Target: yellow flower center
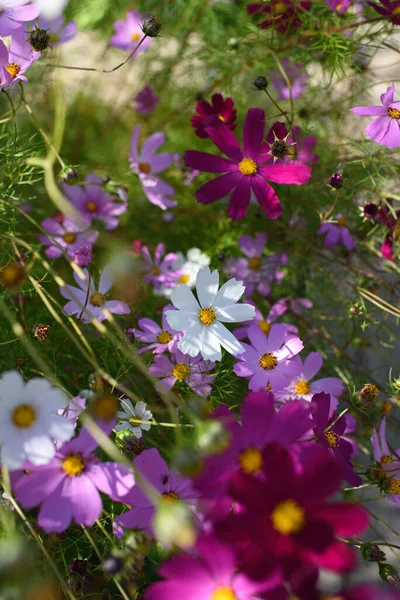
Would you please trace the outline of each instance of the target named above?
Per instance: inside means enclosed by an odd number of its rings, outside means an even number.
[[[337,220],[337,225],[340,227],[344,227],[346,226],[346,222],[344,218],[345,217],[339,217]]]
[[[50,33],[49,36],[49,44],[54,44],[59,42],[60,40],[60,36],[54,33]]]
[[[400,494],[400,480],[396,479],[392,479],[386,484],[385,489],[388,494],[396,495]]]
[[[134,32],[131,37],[131,40],[135,42],[139,41],[140,37],[141,39],[141,34],[138,32]]]
[[[216,315],[214,310],[210,307],[206,308],[202,308],[199,313],[199,320],[203,325],[208,326],[212,325],[216,320]]]
[[[380,464],[392,464],[393,462],[393,460],[391,456],[387,454],[388,455],[383,455],[380,462],[382,463]]]
[[[162,331],[157,337],[157,342],[161,344],[166,344],[170,342],[173,338],[173,337],[170,332],[165,331]]]
[[[185,284],[189,281],[190,277],[189,275],[183,275],[178,279],[178,283]]]
[[[256,162],[252,159],[246,157],[242,159],[238,165],[239,170],[242,174],[247,176],[254,175],[257,171],[257,166]]]
[[[395,108],[388,108],[388,113],[390,117],[397,120],[400,119],[400,110],[399,110]],[[399,7],[395,10],[399,10],[400,7]]]
[[[218,587],[211,595],[211,600],[237,600],[237,596],[234,593],[230,587],[226,587],[224,586],[222,587]]]
[[[175,502],[179,500],[179,496],[174,492],[173,492],[169,491],[171,492],[166,492],[162,494],[162,500],[169,502]]]
[[[338,434],[334,433],[335,432],[327,431],[329,432],[325,432],[325,436],[328,442],[330,448],[334,448],[339,446],[339,442],[340,438]]]
[[[90,297],[90,303],[94,306],[99,307],[103,305],[105,301],[105,299],[104,295],[97,291]]]
[[[290,535],[300,533],[303,529],[305,525],[305,513],[303,508],[294,500],[286,500],[277,504],[271,515],[272,524],[275,530],[284,535]]]
[[[154,275],[158,275],[162,272],[160,270],[156,265],[151,271],[152,274]]]
[[[310,386],[308,382],[304,380],[300,380],[296,383],[295,387],[295,390],[298,395],[302,396],[308,394],[310,390]]]
[[[173,369],[172,374],[177,380],[182,381],[187,378],[190,372],[189,368],[186,364],[182,363],[177,363]]]
[[[71,232],[68,232],[63,235],[63,239],[67,244],[71,244],[75,242],[76,240],[76,234]]]
[[[264,333],[268,334],[270,330],[272,325],[268,322],[264,320],[260,321],[259,320],[258,324],[260,328]]]
[[[284,2],[279,1],[273,4],[272,5],[272,12],[274,16],[280,15],[286,12],[287,8],[287,6],[285,2]]]
[[[226,121],[226,120],[223,115],[219,114],[218,116],[219,120],[221,120],[224,124]]]
[[[259,269],[261,264],[261,260],[260,257],[253,257],[248,259],[248,265],[250,269],[255,270]]]
[[[27,404],[21,404],[14,409],[12,415],[12,420],[15,425],[20,428],[29,428],[35,423],[36,419],[36,413],[32,406]]]
[[[117,411],[119,407],[119,403],[118,399],[110,394],[105,393],[99,395],[95,397],[92,408],[94,414],[96,418],[101,419],[108,421],[115,418]]]
[[[71,477],[77,476],[81,474],[85,467],[85,462],[83,457],[79,454],[69,454],[62,462],[62,467],[65,472]]]
[[[389,413],[393,408],[393,406],[391,402],[389,401],[385,401],[383,404],[382,411],[385,415]]]
[[[262,454],[259,449],[255,448],[249,447],[239,454],[238,460],[241,468],[244,473],[249,474],[255,474],[259,473],[263,465],[263,459]]]
[[[150,174],[151,172],[151,165],[148,163],[140,162],[138,165],[139,171],[145,174]]]
[[[277,359],[274,354],[270,353],[265,354],[259,358],[259,363],[262,368],[266,370],[270,370],[274,369],[277,365]]]
[[[16,78],[20,71],[20,66],[15,63],[10,63],[6,68],[6,70],[11,76],[14,80]]]
[[[90,201],[86,203],[86,208],[88,212],[93,213],[97,211],[97,205],[94,201]]]

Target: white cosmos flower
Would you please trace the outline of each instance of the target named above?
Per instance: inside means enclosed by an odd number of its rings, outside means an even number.
[[[219,274],[217,270],[211,272],[208,266],[198,271],[196,287],[199,302],[186,284],[178,285],[171,297],[171,301],[178,310],[174,311],[166,311],[166,319],[172,329],[186,332],[177,346],[183,353],[195,357],[200,352],[204,359],[214,361],[222,359],[221,346],[235,356],[244,352],[244,347],[236,338],[222,323],[233,323],[251,320],[255,317],[255,307],[248,304],[236,304],[246,289],[242,282],[232,278],[219,289]]]
[[[54,441],[64,442],[70,439],[74,432],[75,424],[56,412],[68,405],[68,398],[62,391],[51,386],[50,382],[43,378],[34,378],[26,383],[18,371],[7,371],[0,380],[0,430],[1,462],[12,470],[22,467],[26,459],[36,465],[48,464],[55,454],[55,446]]]
[[[172,269],[181,271],[182,275],[177,281],[178,284],[183,283],[192,289],[195,285],[198,272],[200,268],[207,267],[210,263],[210,257],[197,248],[192,248],[187,252],[186,257],[182,252],[177,252],[178,259],[172,264]],[[162,296],[170,298],[175,288],[162,286],[159,290],[154,289],[153,291],[155,295]]]
[[[123,420],[115,426],[115,430],[119,431],[124,430],[131,431],[134,436],[139,439],[142,435],[142,430],[148,431],[151,427],[151,425],[147,423],[138,423],[130,422],[130,419],[136,419],[144,421],[150,421],[153,416],[151,411],[147,409],[146,403],[142,402],[136,402],[135,408],[129,399],[124,399],[120,402],[123,410],[117,413],[117,417]]]

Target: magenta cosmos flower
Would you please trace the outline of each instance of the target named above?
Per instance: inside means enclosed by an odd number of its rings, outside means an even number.
[[[340,215],[335,216],[336,222],[323,222],[318,231],[318,235],[327,234],[324,243],[324,247],[329,248],[333,247],[337,245],[342,245],[349,251],[356,249],[356,244],[353,239],[348,228],[346,226],[346,220]]]
[[[130,167],[138,176],[144,191],[149,201],[163,210],[175,206],[177,202],[168,197],[175,193],[175,189],[155,175],[159,174],[173,164],[173,154],[165,152],[156,154],[157,150],[165,143],[165,136],[162,132],[153,134],[143,143],[140,153],[138,150],[138,143],[140,131],[140,127],[138,124],[133,131],[131,142],[131,148],[129,156]]]
[[[159,573],[163,578],[163,580],[153,584],[148,588],[145,594],[145,600],[255,600],[260,597],[260,593],[267,592],[266,598],[276,599],[267,593],[280,585],[280,578],[278,574],[256,581],[250,579],[238,570],[235,553],[231,547],[223,544],[212,536],[200,538],[196,545],[196,556],[180,555],[174,557],[160,566]]]
[[[106,230],[111,230],[116,228],[119,223],[119,216],[126,212],[127,208],[127,202],[109,194],[104,188],[102,179],[97,174],[91,174],[86,178],[85,185],[81,186],[73,186],[63,185],[63,192],[68,199],[82,215],[90,225],[96,219],[103,222]]]
[[[164,256],[165,246],[163,243],[159,243],[155,248],[154,259],[153,259],[147,246],[142,246],[140,250],[141,257],[144,259],[143,263],[140,267],[140,270],[144,273],[143,278],[144,283],[153,285],[156,290],[163,288],[175,288],[181,272],[173,267],[178,259],[178,255],[174,253],[169,253]]]
[[[278,197],[273,189],[266,180],[277,183],[294,184],[306,184],[311,176],[311,170],[309,166],[295,164],[291,165],[264,164],[268,159],[267,153],[269,148],[264,141],[265,115],[264,111],[258,108],[250,108],[247,114],[243,130],[243,151],[231,130],[215,116],[210,116],[205,128],[214,143],[229,159],[194,150],[187,151],[184,158],[186,166],[203,171],[213,173],[224,173],[198,189],[195,195],[198,202],[208,204],[223,197],[233,190],[229,203],[228,214],[233,220],[242,219],[247,211],[252,191],[267,216],[274,219],[278,218],[283,211]]]
[[[35,52],[27,40],[27,35],[23,27],[20,28],[14,31],[12,36],[10,49],[9,51],[1,40],[0,43],[0,88],[7,86],[12,88],[19,82],[28,82],[25,74],[31,65],[41,56],[40,52]]]
[[[91,230],[84,231],[68,218],[64,218],[61,224],[57,219],[46,219],[42,222],[42,226],[52,237],[43,236],[39,236],[39,241],[45,245],[48,246],[45,251],[45,255],[51,259],[56,259],[61,257],[64,252],[81,267],[87,266],[92,260],[91,249],[99,234],[97,231]],[[84,247],[88,248],[90,252],[83,254],[78,251]],[[83,260],[85,256],[87,260]]]
[[[378,472],[374,472],[381,480],[380,485],[387,494],[388,499],[393,503],[400,507],[400,458],[400,448],[393,453],[389,448],[386,438],[386,418],[383,418],[380,426],[379,433],[374,429],[372,439],[373,455],[374,459],[383,469]]]
[[[380,14],[384,16],[389,18],[393,24],[400,25],[400,0],[379,0],[380,4],[373,2],[366,2],[371,6]]]
[[[248,337],[252,345],[243,344],[245,351],[239,358],[233,369],[236,375],[250,379],[249,389],[253,391],[265,390],[269,386],[275,392],[288,386],[293,378],[300,373],[301,364],[295,356],[304,348],[303,343],[298,337],[287,338],[287,327],[283,324],[274,324],[267,337],[258,325],[251,325],[248,330]]]
[[[336,537],[348,538],[363,532],[368,527],[368,515],[363,507],[344,502],[327,502],[328,498],[339,489],[341,478],[341,469],[328,451],[315,445],[301,471],[296,470],[296,464],[289,451],[278,444],[268,444],[263,451],[262,478],[240,473],[232,480],[229,491],[233,498],[242,505],[242,512],[227,517],[215,525],[217,535],[223,541],[236,544],[245,549],[242,555],[242,567],[250,576],[261,577],[272,568],[281,568],[286,582],[298,581],[299,573],[304,578],[318,566],[340,572],[354,566],[354,554],[344,543],[337,542]]]
[[[107,300],[106,295],[109,291],[114,283],[115,279],[110,266],[106,266],[103,271],[99,282],[98,291],[94,285],[93,280],[86,269],[82,269],[86,280],[81,280],[77,273],[74,272],[74,278],[79,287],[68,285],[64,285],[60,290],[61,295],[70,301],[64,307],[64,312],[68,315],[72,315],[77,314],[79,319],[86,323],[90,323],[92,319],[96,319],[101,322],[107,318],[104,309],[114,314],[126,314],[130,313],[130,308],[126,303],[116,300]]]
[[[339,14],[343,14],[347,12],[347,11],[350,7],[352,3],[352,0],[327,0],[327,3],[330,9],[335,12]]]
[[[150,373],[155,376],[161,378],[161,381],[156,385],[157,391],[164,392],[170,389],[178,382],[183,382],[198,395],[204,397],[209,396],[212,390],[211,386],[216,376],[208,373],[214,368],[214,363],[209,360],[203,361],[200,354],[194,358],[187,354],[183,354],[180,350],[175,349],[168,359],[167,356],[159,354],[155,356],[154,362],[149,368]]]
[[[366,127],[365,132],[370,138],[382,146],[386,146],[391,149],[396,147],[400,147],[400,101],[394,101],[395,84],[392,84],[380,97],[382,106],[359,106],[352,108],[352,112],[359,116],[371,116],[378,117]],[[399,2],[399,24],[400,22],[400,0]]]
[[[161,354],[167,351],[170,353],[177,349],[177,343],[181,340],[182,334],[171,329],[166,319],[165,312],[168,310],[173,310],[175,309],[173,305],[167,305],[163,308],[162,317],[162,328],[154,321],[148,318],[142,318],[138,320],[138,327],[133,330],[132,331],[136,340],[147,345],[137,351],[140,354],[146,351],[153,350],[153,354]]]
[[[263,20],[260,22],[259,27],[264,29],[272,27],[276,27],[277,30],[282,33],[293,27],[294,28],[301,27],[302,23],[297,14],[303,11],[309,10],[311,6],[311,2],[307,0],[272,0],[267,4],[263,2],[250,3],[247,7],[247,12],[251,15],[262,16]]]
[[[237,124],[236,122],[237,112],[234,106],[233,99],[229,97],[225,99],[221,94],[217,93],[212,96],[211,103],[204,100],[199,101],[196,105],[196,109],[197,115],[191,117],[191,123],[197,136],[204,139],[209,137],[209,135],[204,127],[208,116],[215,115],[232,130],[236,129]]]
[[[135,107],[135,112],[143,114],[148,114],[154,110],[159,101],[159,97],[155,94],[153,89],[147,85],[138,93],[134,99]]]
[[[133,476],[120,464],[108,462],[103,463],[92,453],[99,445],[84,427],[78,437],[59,448],[53,460],[43,467],[36,467],[28,474],[23,476],[15,486],[14,491],[18,500],[25,509],[41,505],[38,517],[38,524],[47,533],[57,533],[67,530],[73,520],[79,525],[91,526],[102,514],[102,502],[99,492],[104,493],[117,502],[121,496],[126,495],[135,483]],[[111,433],[114,421],[107,425],[103,424],[101,427],[107,435]]]
[[[20,28],[27,30],[22,25],[37,18],[40,12],[40,7],[35,3],[30,5],[30,0],[1,0],[0,7],[0,36],[5,37],[15,33],[15,31]],[[25,38],[27,38],[25,31]]]
[[[111,45],[126,51],[133,51],[143,36],[142,25],[144,18],[140,13],[133,11],[128,11],[125,20],[117,20],[114,24],[115,33],[110,40]],[[147,36],[136,53],[137,54],[146,50],[151,42],[151,38]]]
[[[194,509],[197,503],[198,494],[194,490],[190,479],[182,476],[176,470],[170,470],[156,448],[151,448],[142,452],[133,462],[134,468],[147,479],[154,488],[158,496],[158,502],[180,500],[186,503]],[[130,488],[128,493],[123,499],[124,503],[133,507],[116,519],[119,524],[128,529],[139,529],[153,536],[152,521],[156,511],[156,507],[146,494],[141,490],[140,485]]]
[[[240,340],[247,339],[248,327],[253,324],[257,324],[261,330],[267,335],[270,331],[273,323],[284,314],[287,310],[285,303],[280,301],[276,302],[271,308],[266,317],[264,317],[262,313],[252,301],[248,301],[255,306],[255,316],[254,320],[248,321],[243,324],[244,326],[240,327],[234,331],[235,337]],[[284,323],[287,329],[287,337],[295,336],[299,333],[297,327],[293,325]]]
[[[291,85],[290,88],[279,70],[274,69],[270,71],[271,79],[271,88],[277,91],[278,99],[282,101],[289,100],[290,96],[294,99],[299,98],[306,88],[308,77],[307,73],[304,70],[304,66],[300,63],[291,64],[288,58],[284,58],[281,62],[284,69],[290,81]]]

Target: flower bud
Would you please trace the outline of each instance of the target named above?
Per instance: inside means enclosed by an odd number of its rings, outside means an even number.
[[[60,181],[65,184],[73,186],[78,184],[80,178],[80,174],[78,170],[70,166],[65,166],[60,172],[58,176]]]
[[[114,419],[119,408],[119,403],[118,399],[110,394],[105,393],[100,395],[96,396],[93,401],[92,409],[95,419],[101,419],[107,421]]]
[[[268,82],[267,78],[263,76],[258,76],[253,83],[254,86],[260,91],[266,90],[266,89],[268,86]]]
[[[364,217],[369,218],[375,218],[378,212],[378,206],[375,204],[371,202],[367,202],[364,207],[363,211],[364,215]]]
[[[159,34],[162,28],[162,24],[160,20],[156,17],[154,15],[147,19],[142,24],[141,28],[144,34],[149,37],[157,37]]]
[[[386,560],[386,554],[381,550],[377,544],[364,544],[361,549],[363,557],[366,561],[371,562],[381,562]]]
[[[48,30],[44,30],[39,28],[35,28],[30,34],[28,41],[34,50],[38,52],[41,52],[45,50],[49,47],[50,37]]]
[[[378,396],[379,392],[378,388],[373,384],[368,384],[364,385],[362,389],[360,390],[359,397],[360,400],[364,405],[372,403],[375,401],[377,396]]]
[[[176,546],[183,548],[189,548],[193,546],[196,540],[196,530],[194,524],[194,517],[193,513],[187,505],[178,499],[171,499],[166,497],[161,499],[157,506],[155,515],[152,524],[156,539],[163,545],[167,547]]]
[[[388,564],[379,563],[379,574],[382,580],[392,585],[397,586],[399,582],[398,572],[392,565]]]
[[[338,173],[335,173],[331,175],[329,179],[329,183],[333,188],[338,189],[342,188],[343,184],[343,179],[342,175]]]

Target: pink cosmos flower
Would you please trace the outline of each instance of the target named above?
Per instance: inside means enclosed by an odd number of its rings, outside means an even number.
[[[47,246],[45,254],[48,258],[53,259],[59,258],[63,255],[63,251],[76,262],[81,256],[76,254],[77,250],[85,246],[92,247],[99,234],[97,231],[91,230],[84,231],[72,221],[65,217],[61,223],[54,219],[45,219],[42,223],[42,227],[53,237],[39,236],[39,241]],[[80,266],[87,266],[88,263],[84,265],[80,264]]]
[[[339,14],[343,14],[347,12],[347,11],[350,7],[352,3],[352,0],[327,0],[327,3],[330,9],[335,12]]]
[[[194,358],[187,354],[183,354],[180,350],[176,349],[169,358],[161,354],[156,355],[153,363],[149,368],[150,373],[155,376],[162,379],[156,387],[159,391],[164,392],[172,388],[177,381],[186,383],[194,392],[200,396],[205,397],[209,396],[212,390],[211,386],[216,376],[208,374],[214,367],[214,363],[208,360],[203,361],[200,354]]]
[[[155,94],[153,89],[147,85],[138,93],[134,99],[135,105],[135,112],[143,114],[148,114],[154,110],[159,101],[159,97]]]
[[[400,508],[400,448],[393,453],[389,448],[386,438],[386,418],[383,418],[380,426],[379,433],[374,429],[372,437],[373,456],[375,461],[381,465],[382,469],[382,484],[389,500]]]
[[[311,352],[305,359],[303,363],[300,357],[298,357],[299,367],[299,374],[293,378],[288,387],[281,390],[277,391],[275,397],[278,402],[283,402],[295,400],[302,400],[307,402],[311,402],[313,396],[322,392],[330,395],[332,411],[338,406],[338,398],[344,390],[343,382],[338,378],[334,377],[318,379],[314,381],[311,381],[322,367],[323,359],[321,354],[317,352]]]
[[[293,378],[300,374],[301,364],[296,356],[304,347],[302,342],[298,337],[287,338],[287,327],[282,324],[274,324],[267,337],[261,330],[258,325],[251,325],[248,330],[248,337],[252,345],[243,344],[245,352],[239,356],[239,360],[235,365],[233,369],[236,375],[250,379],[249,389],[253,391],[265,390],[268,384],[273,391],[278,391],[288,386]]]
[[[165,143],[165,136],[162,132],[153,134],[144,142],[140,154],[138,150],[138,143],[140,131],[140,125],[137,125],[133,132],[131,142],[131,150],[129,155],[130,167],[138,176],[144,192],[151,203],[159,207],[163,210],[176,206],[177,202],[168,197],[175,193],[174,188],[156,176],[159,173],[170,167],[173,162],[173,154],[165,152],[156,154],[161,145]]]
[[[348,251],[355,250],[357,246],[352,237],[349,230],[346,226],[346,220],[340,215],[335,216],[336,222],[323,222],[316,234],[321,235],[328,233],[324,241],[324,247],[329,248],[342,244]]]
[[[144,273],[143,280],[145,284],[152,284],[154,288],[158,290],[162,287],[171,288],[175,288],[180,275],[179,271],[173,268],[178,259],[178,255],[174,253],[169,253],[164,256],[165,246],[163,243],[159,243],[156,247],[153,260],[147,246],[141,246],[140,253],[144,261],[140,268],[140,270]]]
[[[165,312],[168,310],[173,310],[175,309],[173,305],[167,305],[163,308],[162,317],[162,328],[154,321],[148,318],[142,318],[138,320],[138,326],[134,331],[133,329],[134,336],[139,342],[147,344],[144,348],[139,349],[136,353],[140,354],[146,351],[153,350],[153,354],[161,354],[167,351],[171,353],[177,349],[177,343],[181,340],[182,334],[171,329],[166,319]]]
[[[264,141],[265,116],[264,111],[258,108],[250,108],[247,114],[243,130],[243,151],[231,130],[215,116],[209,117],[205,129],[214,143],[229,159],[194,150],[187,151],[184,158],[186,166],[206,172],[223,174],[199,188],[195,194],[197,201],[203,204],[209,204],[221,198],[233,190],[229,203],[228,214],[233,220],[242,219],[247,211],[252,191],[267,216],[274,219],[278,218],[282,211],[279,199],[272,187],[268,184],[266,180],[277,183],[294,184],[298,185],[307,183],[311,176],[311,170],[308,166],[297,164],[283,165],[264,164],[269,158],[267,154],[269,147]]]
[[[370,138],[382,146],[386,146],[391,149],[396,147],[400,147],[400,101],[394,101],[395,86],[393,83],[380,97],[382,106],[359,106],[352,108],[352,112],[359,116],[371,116],[378,117],[366,127],[365,132]],[[391,6],[394,3],[390,2]]]
[[[249,325],[257,324],[261,330],[267,335],[270,331],[273,323],[287,311],[287,307],[285,302],[279,301],[274,304],[265,318],[262,313],[254,303],[249,299],[249,303],[255,305],[255,317],[253,320],[245,322],[242,327],[240,327],[234,331],[235,337],[240,340],[247,338],[248,329]],[[293,325],[284,323],[287,329],[287,337],[298,336],[298,328]]]
[[[114,283],[115,279],[110,266],[106,266],[103,271],[99,282],[98,291],[94,285],[93,280],[86,269],[82,269],[86,280],[81,280],[77,273],[74,272],[74,278],[79,287],[75,287],[70,285],[64,285],[60,290],[61,295],[70,301],[64,307],[64,312],[68,315],[77,314],[84,323],[90,323],[92,319],[96,319],[102,323],[107,317],[103,310],[105,309],[114,314],[126,314],[130,313],[130,308],[126,303],[116,300],[107,300],[106,295],[109,291]]]
[[[237,125],[236,121],[237,113],[232,98],[226,98],[225,100],[221,94],[217,93],[212,96],[211,100],[211,104],[204,100],[199,101],[196,105],[196,109],[197,115],[191,117],[191,123],[197,136],[204,139],[210,137],[204,127],[208,116],[215,115],[233,131]]]
[[[19,82],[28,82],[25,74],[31,65],[41,56],[40,52],[35,52],[27,40],[27,35],[23,27],[19,28],[14,31],[12,36],[10,49],[9,51],[1,40],[0,43],[0,88],[7,87],[13,88]]]
[[[119,216],[126,212],[128,206],[127,202],[109,194],[104,188],[102,179],[97,174],[91,174],[86,178],[85,185],[81,186],[74,186],[62,185],[63,193],[67,198],[90,224],[96,219],[103,222],[107,231],[112,230],[119,226]]]
[[[128,11],[125,20],[117,20],[114,24],[115,33],[110,40],[111,45],[126,51],[133,51],[144,35],[141,27],[144,20],[144,18],[140,13],[133,11]],[[143,42],[135,54],[137,54],[146,50],[151,42],[151,38],[147,37]]]
[[[40,8],[37,4],[30,4],[30,0],[1,0],[0,21],[0,36],[5,37],[12,34],[21,27],[23,23],[26,23],[35,19],[39,16]],[[22,29],[26,29],[23,26]]]
[[[300,63],[291,64],[288,58],[283,58],[281,62],[284,69],[291,83],[291,87],[290,88],[279,70],[273,69],[270,71],[271,81],[270,85],[277,93],[278,99],[282,101],[289,100],[290,96],[294,99],[299,98],[306,88],[308,77],[307,73],[304,70],[304,66]]]
[[[182,476],[174,469],[170,470],[156,448],[152,448],[144,451],[134,459],[133,464],[138,473],[143,475],[155,489],[159,496],[159,503],[164,498],[170,502],[174,499],[184,501],[195,511],[199,494],[194,490],[190,479]],[[150,535],[153,535],[152,522],[156,509],[153,502],[142,490],[139,485],[130,488],[128,494],[123,497],[123,503],[133,506],[130,510],[118,516],[117,523],[128,529],[139,529]]]
[[[234,551],[230,546],[223,544],[212,536],[200,538],[196,546],[196,556],[180,555],[174,557],[160,566],[159,573],[164,579],[153,584],[145,592],[145,600],[256,600],[261,592],[267,592],[267,598],[274,600],[275,596],[268,595],[270,591],[280,585],[280,578],[277,572],[266,578],[256,581],[251,580],[237,568],[237,561]]]
[[[91,526],[102,514],[102,502],[99,491],[116,501],[127,494],[135,483],[133,476],[122,466],[117,463],[107,462],[103,463],[92,453],[99,445],[84,427],[77,438],[62,445],[57,451],[54,459],[48,465],[30,468],[31,472],[21,477],[14,487],[14,491],[18,500],[25,509],[41,505],[38,517],[38,524],[47,533],[58,533],[68,529],[73,519],[78,525]],[[111,432],[114,422],[99,425],[108,436]]]
[[[72,40],[77,36],[77,24],[73,21],[64,24],[63,16],[61,15],[50,21],[41,16],[39,19],[39,27],[47,31],[50,36],[50,47],[56,47]]]

